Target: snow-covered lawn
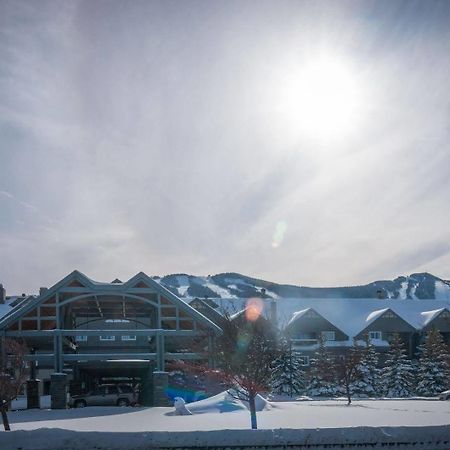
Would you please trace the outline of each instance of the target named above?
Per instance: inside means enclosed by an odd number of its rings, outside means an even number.
[[[14,411],[9,413],[12,432],[0,432],[0,450],[78,450],[92,448],[100,450],[123,450],[209,448],[223,449],[232,447],[237,449],[260,448],[270,449],[291,448],[305,448],[311,444],[318,450],[333,448],[352,448],[365,444],[366,448],[377,449],[401,443],[401,448],[419,450],[450,449],[450,402],[422,400],[356,400],[350,407],[344,400],[277,402],[268,402],[261,398],[257,400],[259,430],[250,430],[250,416],[245,405],[224,392],[208,399],[186,405],[193,415],[175,415],[173,407],[145,408],[91,407],[78,409],[56,410],[47,409]]]
[[[144,408],[92,407],[81,409],[55,410],[36,410],[14,411],[9,413],[12,430],[31,430],[41,428],[63,428],[68,430],[89,431],[124,432],[248,429],[250,421],[249,412],[238,402],[232,402],[220,396],[212,400],[210,399],[186,405],[194,414],[190,416],[173,416],[174,407]],[[374,427],[450,425],[450,402],[442,401],[410,400],[355,400],[351,406],[347,406],[345,401],[330,400],[330,401],[275,402],[268,404],[266,410],[258,412],[258,428],[263,429],[289,428],[293,429],[330,428],[368,426]]]

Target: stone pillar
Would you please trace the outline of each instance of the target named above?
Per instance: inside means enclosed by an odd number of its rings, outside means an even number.
[[[168,383],[168,372],[158,371],[153,371],[153,406],[169,406],[169,400],[167,395]]]
[[[30,379],[32,380],[27,380],[26,384],[27,400],[27,409],[35,409],[33,408],[39,409],[40,407],[40,403],[39,386],[40,380],[34,379]]]
[[[51,384],[50,388],[51,400],[51,409],[65,409],[67,405],[67,375],[62,373],[55,373],[51,375]]]

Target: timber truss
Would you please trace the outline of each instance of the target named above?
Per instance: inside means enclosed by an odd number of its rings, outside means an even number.
[[[65,366],[74,362],[139,360],[152,362],[158,370],[164,370],[166,360],[198,360],[207,358],[211,365],[215,338],[222,330],[215,324],[164,287],[142,272],[123,283],[117,280],[111,283],[100,283],[90,279],[79,271],[74,271],[29,303],[12,310],[0,320],[0,331],[2,338],[23,338],[30,349],[36,349],[26,356],[28,360],[38,361],[40,366],[53,367],[55,372],[62,372]]]

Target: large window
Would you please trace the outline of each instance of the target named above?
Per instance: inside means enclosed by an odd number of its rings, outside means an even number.
[[[115,336],[111,335],[102,335],[104,336],[100,336],[100,340],[103,341],[115,341]]]
[[[122,337],[121,335],[121,340],[124,341],[136,341],[136,336],[134,335],[135,336],[129,335],[123,335]]]
[[[322,338],[326,341],[334,341],[335,339],[335,332],[333,331],[323,331],[321,332]]]

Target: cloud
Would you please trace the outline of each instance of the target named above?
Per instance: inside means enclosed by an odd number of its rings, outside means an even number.
[[[85,2],[5,2],[0,3],[0,39],[1,159],[2,197],[17,200],[2,202],[0,241],[8,266],[2,270],[3,283],[14,291],[35,290],[42,284],[51,284],[76,267],[99,279],[125,278],[142,269],[149,273],[238,271],[280,282],[327,285],[367,282],[429,265],[439,276],[450,277],[439,248],[449,240],[447,199],[450,192],[448,128],[449,54],[448,8],[437,3],[427,8],[408,2],[400,5],[400,16],[389,2],[333,5],[326,2],[264,2],[258,7],[240,2],[179,4],[176,8],[168,2]],[[295,82],[305,63],[320,54],[348,63],[365,89],[358,127],[348,136],[325,143],[300,134],[295,110],[279,111],[280,95],[295,95]],[[272,247],[275,229],[282,222],[285,230],[278,246]]]
[[[15,197],[10,193],[6,191],[1,190],[0,193],[0,195],[5,196],[3,197],[11,198],[11,199]]]

